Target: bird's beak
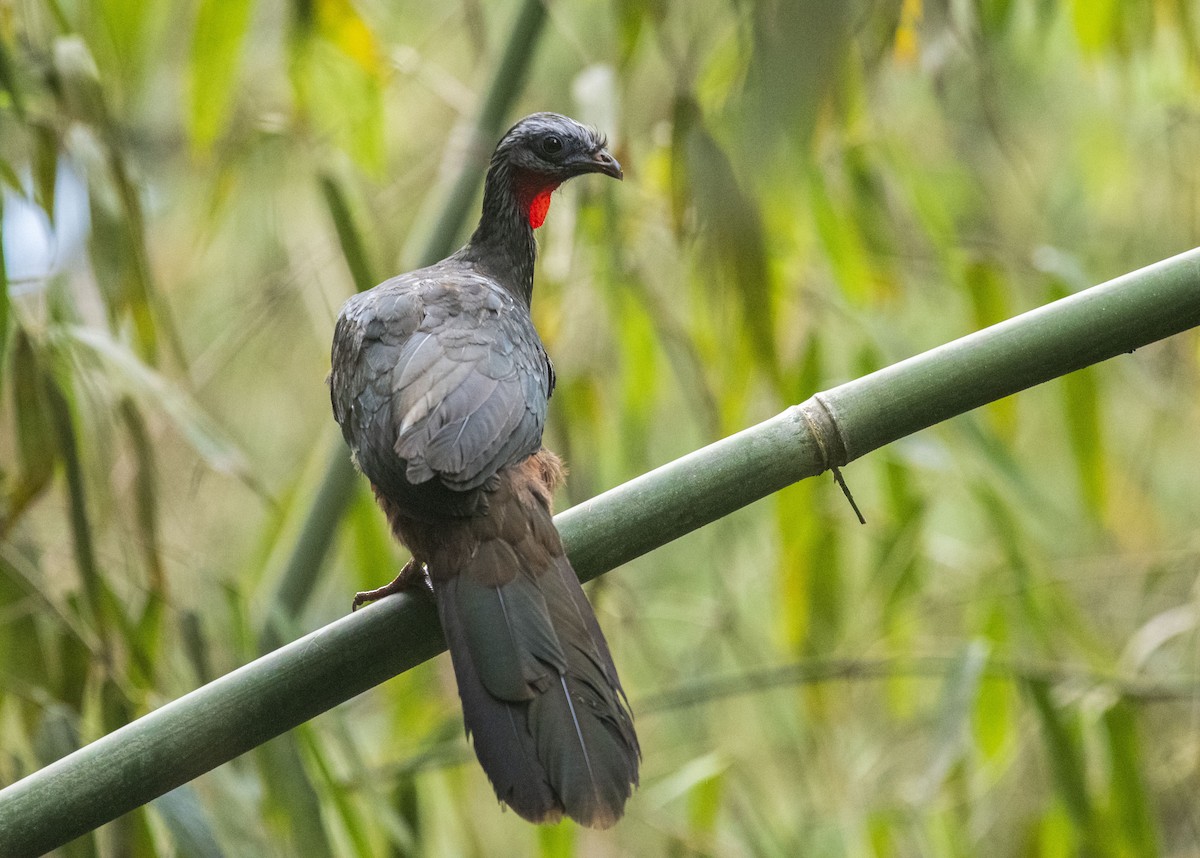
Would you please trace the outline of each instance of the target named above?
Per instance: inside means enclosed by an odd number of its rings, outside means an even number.
[[[582,155],[573,160],[573,166],[581,173],[593,172],[603,174],[619,180],[623,179],[623,171],[618,161],[606,150],[602,148],[588,155]]]

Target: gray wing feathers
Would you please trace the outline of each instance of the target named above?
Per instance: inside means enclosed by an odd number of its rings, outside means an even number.
[[[369,433],[387,433],[407,482],[416,486],[436,477],[451,490],[466,491],[480,487],[501,468],[536,451],[540,445],[549,385],[549,365],[526,310],[489,280],[457,271],[453,277],[401,277],[351,299],[341,313],[335,333],[331,382],[335,416],[355,451],[370,441]]]

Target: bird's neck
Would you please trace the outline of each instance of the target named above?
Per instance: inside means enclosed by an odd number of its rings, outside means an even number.
[[[514,171],[507,163],[499,162],[492,165],[486,178],[482,214],[479,224],[468,243],[460,253],[492,277],[528,307],[531,303],[535,262],[537,249],[533,231],[544,220],[550,194],[558,184],[524,171]]]

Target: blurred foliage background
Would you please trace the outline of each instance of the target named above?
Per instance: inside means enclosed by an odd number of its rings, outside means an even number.
[[[1188,0],[880,0],[842,4],[803,0],[518,0],[396,4],[375,0],[0,0],[0,183],[3,187],[0,356],[0,784],[20,776],[347,610],[352,592],[388,581],[403,560],[361,480],[349,483],[323,380],[335,311],[353,289],[416,266],[433,246],[463,163],[479,169],[495,141],[472,134],[485,94],[523,84],[502,56],[510,38],[529,73],[498,130],[528,111],[558,109],[606,130],[627,173],[624,185],[583,180],[561,191],[542,232],[535,315],[560,375],[546,438],[572,465],[567,506],[843,381],[1047,301],[1200,244],[1200,11]],[[537,829],[502,811],[465,744],[450,664],[438,658],[63,849],[62,855],[472,855],[621,855],[1200,855],[1200,465],[1200,340],[1192,333],[1033,390],[891,446],[845,470],[870,524],[859,527],[830,480],[804,482],[606,577],[590,590],[631,698],[646,754],[643,785],[615,830]],[[342,522],[327,553],[317,524]]]

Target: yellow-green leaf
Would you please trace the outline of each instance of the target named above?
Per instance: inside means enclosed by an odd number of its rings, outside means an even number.
[[[190,97],[189,128],[193,144],[200,149],[207,149],[220,134],[225,124],[237,87],[238,67],[241,50],[254,6],[252,0],[200,0],[193,34],[188,76]]]

